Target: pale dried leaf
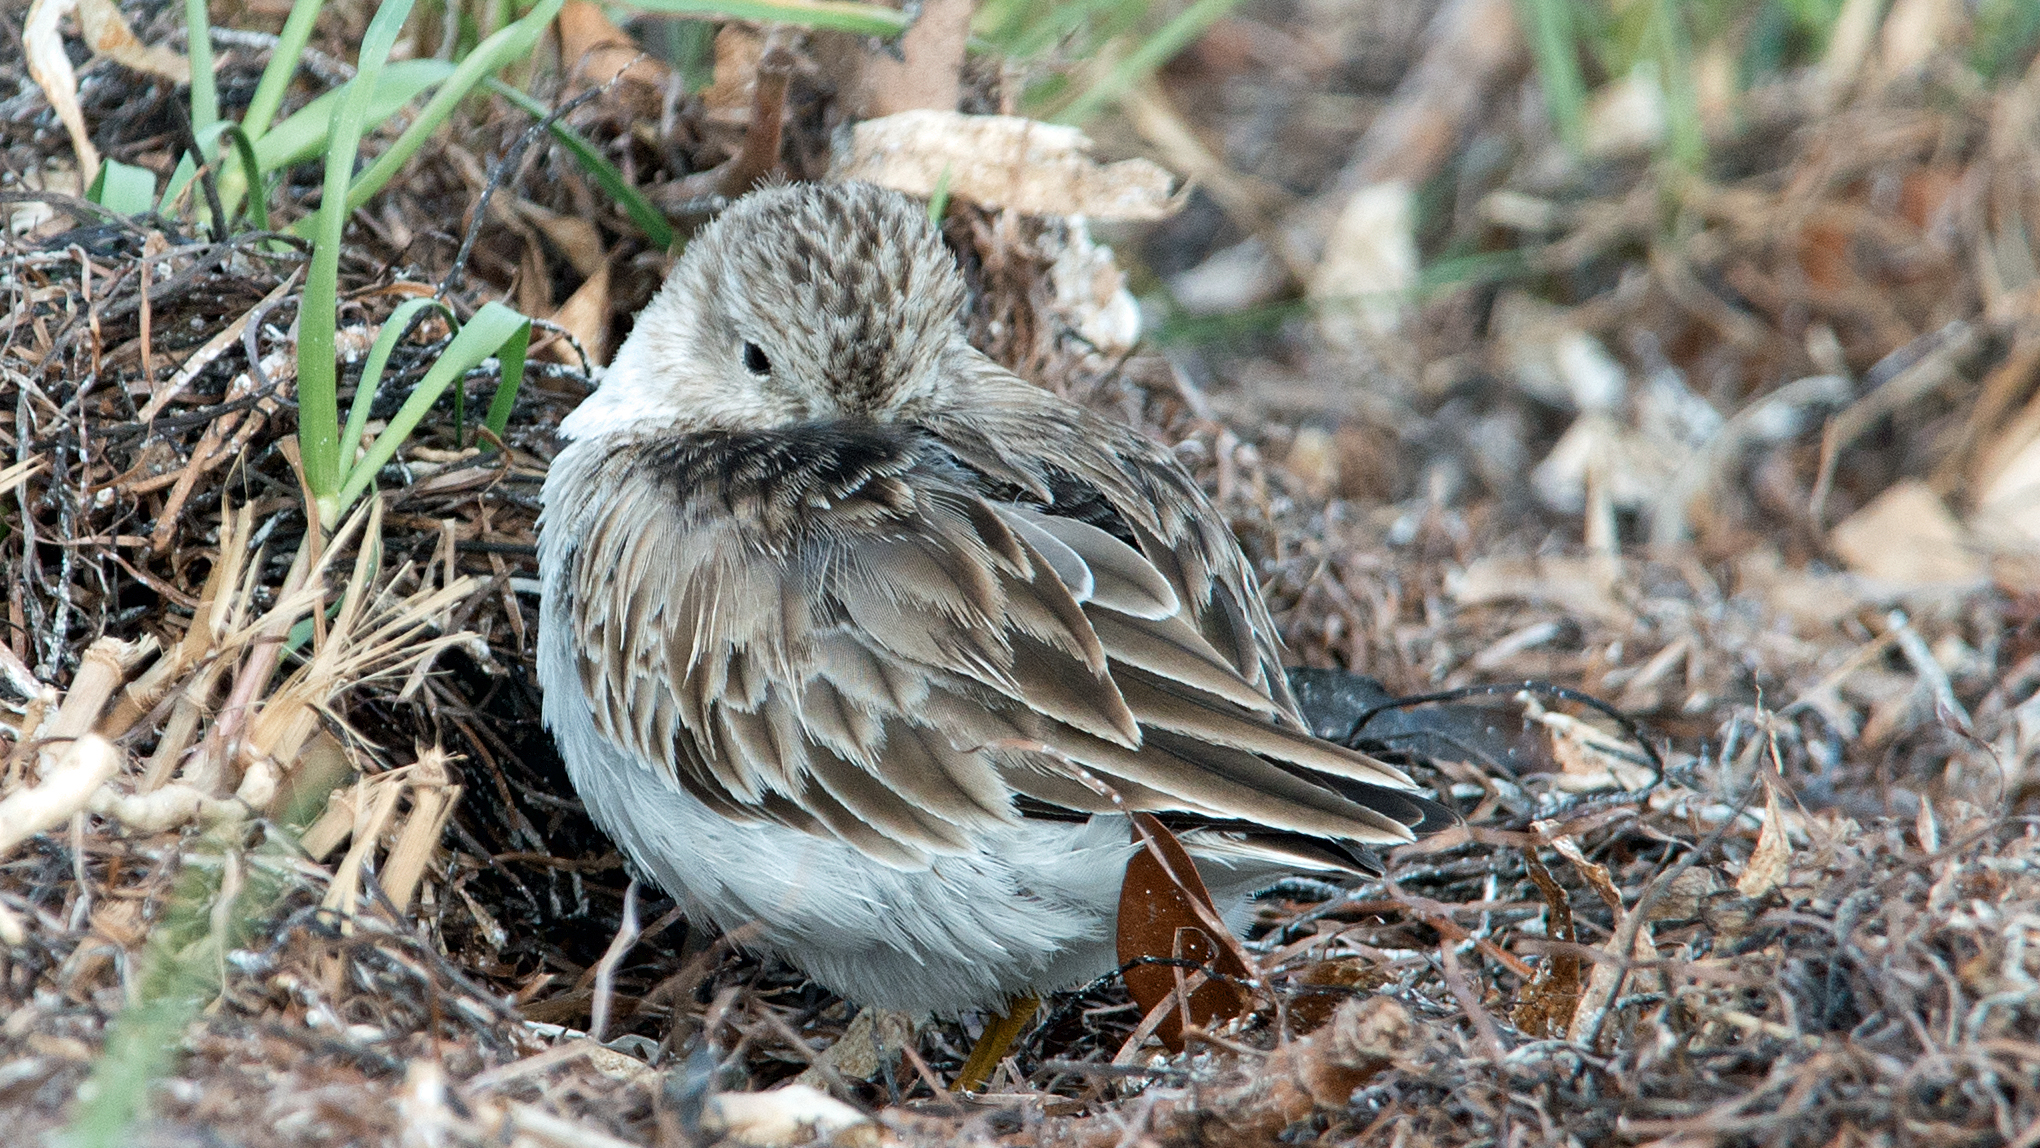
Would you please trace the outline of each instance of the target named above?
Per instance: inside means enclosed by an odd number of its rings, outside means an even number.
[[[1083,221],[1073,219],[1046,230],[1038,242],[1040,253],[1053,260],[1048,272],[1059,320],[1099,353],[1112,358],[1130,352],[1141,337],[1140,309],[1127,288],[1126,279],[1110,247],[1093,242]]]
[[[1964,20],[1962,0],[1895,0],[1886,16],[1882,32],[1881,63],[1886,77],[1894,78],[1922,67]]]
[[[1555,785],[1564,792],[1585,793],[1619,789],[1630,792],[1643,790],[1658,781],[1654,771],[1634,759],[1634,752],[1616,736],[1571,715],[1545,710],[1535,699],[1524,694],[1525,718],[1544,724],[1549,734],[1552,752],[1561,769]]]
[[[889,47],[877,47],[866,51],[862,80],[870,95],[866,115],[884,116],[915,109],[953,110],[957,104],[973,5],[971,0],[922,0],[913,22],[898,44],[898,59]]]
[[[1157,164],[1137,158],[1102,165],[1090,155],[1092,141],[1076,128],[1009,116],[982,116],[918,109],[860,123],[853,129],[847,147],[837,155],[833,174],[840,179],[865,180],[920,197],[931,197],[946,179],[947,193],[991,209],[1009,209],[1032,215],[1079,215],[1102,220],[1154,220],[1172,213],[1180,202],[1172,196],[1173,176]]]
[[[1491,324],[1502,366],[1525,392],[1546,403],[1591,412],[1613,410],[1620,406],[1629,390],[1628,373],[1600,341],[1580,328],[1569,311],[1519,291],[1510,291],[1497,300]]]
[[[1309,285],[1310,297],[1319,304],[1319,328],[1334,346],[1367,345],[1397,332],[1410,293],[1417,281],[1419,258],[1414,232],[1416,215],[1414,190],[1398,181],[1363,186],[1349,197],[1331,230],[1326,247]]]
[[[85,41],[93,51],[131,69],[160,77],[178,85],[189,85],[191,78],[190,64],[186,57],[164,46],[143,44],[135,35],[125,17],[112,0],[78,0],[77,16]]]
[[[744,126],[749,123],[759,63],[765,49],[765,37],[752,26],[733,23],[723,26],[717,33],[714,44],[715,58],[712,83],[699,94],[708,119],[726,125]]]
[[[1594,93],[1587,106],[1584,128],[1584,149],[1590,156],[1614,156],[1645,153],[1657,147],[1665,138],[1669,123],[1664,92],[1658,78],[1655,61],[1641,62],[1627,74],[1613,80]]]
[[[1587,507],[1590,484],[1596,484],[1613,507],[1635,510],[1653,505],[1693,453],[1684,443],[1634,430],[1610,415],[1592,411],[1577,418],[1531,474],[1532,485],[1542,502],[1564,513],[1580,513]]]
[[[76,75],[62,45],[59,27],[62,17],[74,6],[75,0],[34,0],[22,27],[22,41],[30,75],[70,135],[78,164],[82,186],[89,187],[98,176],[100,157],[89,136],[78,100]]]
[[[1995,547],[2005,551],[2040,551],[2040,396],[2036,396],[1996,437],[1980,455],[1975,509],[1969,520],[1970,527]]]
[[[810,1086],[794,1084],[761,1093],[723,1092],[710,1097],[703,1114],[703,1130],[749,1148],[784,1148],[819,1141],[859,1148],[882,1143],[881,1127],[859,1110]]]
[[[1474,560],[1462,571],[1449,573],[1445,581],[1448,594],[1462,606],[1521,600],[1545,603],[1570,612],[1588,615],[1611,623],[1626,624],[1633,618],[1629,610],[1609,592],[1601,575],[1603,564],[1592,558],[1553,556],[1529,557],[1490,556]]]
[[[1984,575],[1984,562],[1942,500],[1923,482],[1907,479],[1891,487],[1831,530],[1830,544],[1852,571],[1900,589],[1978,582]]]
[[[1754,850],[1736,883],[1737,890],[1744,896],[1754,898],[1762,896],[1783,883],[1788,873],[1792,851],[1776,786],[1766,780],[1766,808],[1763,827]]]

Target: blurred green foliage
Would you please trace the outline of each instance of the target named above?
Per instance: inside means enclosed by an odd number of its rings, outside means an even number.
[[[1733,62],[1733,84],[1743,91],[1824,59],[1849,0],[1517,0],[1555,134],[1577,153],[1585,146],[1590,108],[1596,92],[1615,80],[1636,75],[1656,84],[1666,122],[1660,157],[1688,169],[1704,165],[1706,150],[1699,103],[1698,62],[1705,56],[1723,56]],[[1972,0],[1966,7],[1968,61],[1986,85],[2024,69],[2040,45],[2040,0]]]

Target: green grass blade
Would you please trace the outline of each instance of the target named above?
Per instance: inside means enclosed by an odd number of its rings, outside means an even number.
[[[249,171],[260,173],[254,143],[240,124],[227,120],[215,126],[233,145],[233,162],[221,165],[232,171]],[[270,226],[265,194],[258,192],[247,201],[250,218],[257,230],[268,231]],[[234,203],[227,204],[226,209],[230,222],[239,205],[237,195]],[[258,173],[255,184],[259,190],[263,187]]]
[[[188,1026],[220,991],[219,969],[226,952],[248,942],[253,921],[273,912],[288,886],[277,874],[291,871],[290,848],[273,836],[263,850],[267,860],[245,865],[239,849],[216,832],[200,839],[187,857],[136,964],[131,985],[133,1000],[109,1024],[104,1047],[93,1063],[89,1087],[80,1090],[79,1103],[67,1127],[47,1142],[71,1148],[123,1148],[148,1139],[136,1135],[134,1125],[149,1108],[151,1091],[174,1065]],[[246,876],[237,890],[224,887],[225,866],[240,863]]]
[[[485,418],[485,426],[499,438],[505,433],[517,394],[521,386],[532,327],[530,321],[520,314],[500,304],[491,302],[476,315],[478,321],[492,307],[499,308],[516,324],[497,352],[500,367],[499,382]],[[489,321],[498,321],[494,315]]]
[[[2040,38],[2040,7],[2029,0],[1982,0],[1970,6],[1973,10],[1970,55],[1971,66],[1988,82],[1993,82],[2031,58],[2031,51]]]
[[[1241,0],[1197,0],[1120,61],[1107,73],[1054,117],[1054,123],[1080,124],[1099,112],[1189,45],[1211,24],[1237,7]]]
[[[219,120],[218,99],[209,31],[209,15],[206,0],[185,0],[188,45],[187,51],[190,68],[190,118],[194,134],[203,139],[203,133]]]
[[[458,333],[428,371],[381,435],[358,462],[350,469],[335,501],[340,513],[360,497],[449,386],[461,380],[467,371],[500,352],[505,371],[503,385],[499,385],[497,404],[507,409],[502,390],[511,384],[510,357],[513,353],[520,376],[530,321],[507,306],[493,302],[484,305]]]
[[[782,23],[882,37],[892,37],[904,32],[912,21],[901,10],[850,0],[626,0],[626,7],[672,15],[719,17],[727,19]]]
[[[359,81],[352,81],[315,98],[268,132],[254,137],[258,169],[265,174],[314,158],[325,151],[330,132],[333,108]],[[453,74],[454,64],[432,59],[396,61],[387,66],[378,80],[363,122],[365,127],[389,119],[420,94]]]
[[[1547,111],[1558,137],[1576,157],[1584,150],[1586,87],[1579,63],[1573,7],[1576,0],[1519,0],[1518,5],[1533,53]]]
[[[418,313],[427,308],[436,309],[452,324],[457,324],[457,316],[441,301],[432,297],[418,297],[402,302],[385,321],[365,361],[346,425],[340,436],[340,456],[343,460],[352,459],[362,439],[375,395],[378,390],[390,356]]]
[[[993,0],[977,9],[971,27],[999,52],[1026,61],[1063,47],[1077,57],[1094,55],[1098,44],[1133,26],[1148,7],[1148,0],[1070,0],[1046,5],[1035,0]]]
[[[335,343],[338,266],[347,216],[350,178],[366,115],[385,64],[414,0],[383,0],[364,35],[355,79],[334,107],[321,204],[312,221],[313,254],[301,305],[298,356],[300,450],[307,486],[319,503],[325,525],[336,525],[341,506],[330,505],[340,489],[343,472],[339,450]]]
[[[252,178],[240,163],[229,166],[220,180],[221,197],[228,212],[233,213],[252,186],[260,186],[268,174],[317,157],[328,148],[334,107],[353,88],[354,80],[317,97],[262,135],[252,137],[255,159]],[[400,61],[387,65],[377,82],[364,122],[364,128],[383,122],[399,112],[417,96],[451,74],[455,66],[442,60],[423,59]]]
[[[423,145],[456,108],[486,78],[508,64],[528,55],[562,6],[564,0],[540,0],[529,13],[487,38],[456,67],[399,138],[351,185],[347,200],[349,210],[359,206],[384,186]]]
[[[1699,109],[1692,48],[1685,6],[1668,0],[1655,0],[1651,10],[1651,33],[1666,109],[1668,130],[1667,141],[1670,158],[1679,166],[1689,171],[1697,171],[1705,165],[1707,146]]]
[[[314,28],[324,0],[294,0],[269,62],[265,67],[241,123],[252,138],[259,139],[267,133],[281,104]]]
[[[950,188],[953,172],[953,165],[946,163],[938,177],[934,188],[928,200],[927,215],[930,222],[939,228],[945,216],[950,196]]]
[[[156,207],[157,211],[167,216],[171,214],[176,201],[196,175],[197,169],[196,163],[188,153],[180,154],[179,159]]]
[[[122,1011],[109,1026],[105,1047],[93,1066],[90,1101],[82,1104],[66,1135],[54,1141],[70,1148],[120,1148],[131,1143],[131,1129],[146,1107],[151,1088],[169,1070],[187,1025],[197,1016],[202,1002],[187,995],[167,995],[144,1000]],[[157,953],[155,960],[170,959]]]
[[[155,175],[147,169],[105,158],[88,194],[88,199],[122,215],[132,215],[149,212],[155,204]]]
[[[652,244],[660,250],[670,250],[676,239],[674,230],[661,212],[635,187],[584,137],[565,123],[554,121],[547,126],[555,139],[572,154],[602,190],[612,198]],[[517,88],[492,78],[488,80],[489,88],[523,110],[542,119],[552,113],[543,103]]]

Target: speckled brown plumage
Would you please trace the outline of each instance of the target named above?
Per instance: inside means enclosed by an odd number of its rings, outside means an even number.
[[[1189,475],[1157,444],[1005,373],[964,342],[961,280],[918,205],[866,185],[775,188],[741,202],[698,236],[596,393],[562,428],[571,440],[546,483],[540,664],[548,714],[582,798],[637,866],[728,928],[747,923],[821,981],[861,1001],[954,1010],[1095,971],[1127,851],[1126,810],[1170,813],[1213,886],[1232,898],[1288,869],[1351,867],[1339,850],[1406,841],[1450,818],[1391,767],[1305,733],[1281,672],[1280,647],[1245,558]]]

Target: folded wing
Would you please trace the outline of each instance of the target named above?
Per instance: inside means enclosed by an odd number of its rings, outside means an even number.
[[[1154,524],[1135,522],[1128,540],[1045,506],[998,500],[941,448],[902,429],[837,424],[773,432],[640,439],[595,461],[582,487],[611,493],[558,511],[574,547],[569,578],[580,678],[600,732],[727,816],[766,818],[837,837],[887,865],[921,867],[940,855],[970,851],[980,832],[1016,820],[1021,803],[1077,814],[1140,809],[1359,844],[1397,844],[1439,812],[1393,767],[1303,734],[1249,611],[1259,599],[1191,569]]]

